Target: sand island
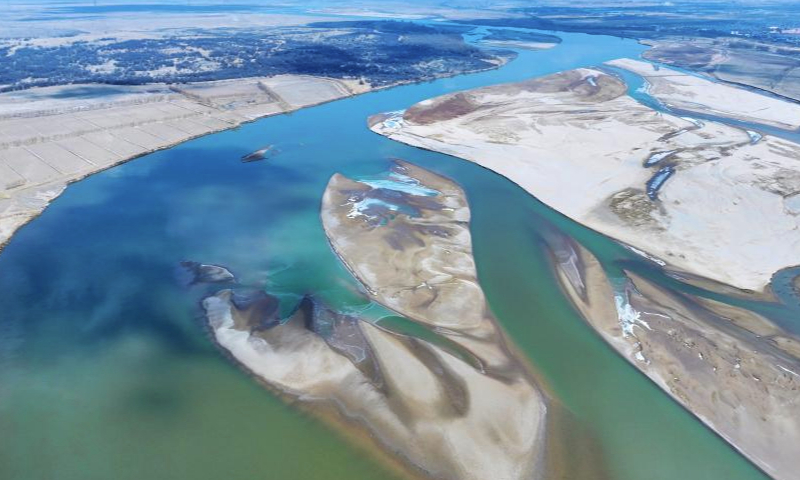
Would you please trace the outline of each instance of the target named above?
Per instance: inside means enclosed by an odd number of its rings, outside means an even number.
[[[407,336],[352,313],[337,312],[311,295],[306,297],[288,318],[278,318],[278,299],[260,290],[225,289],[205,299],[203,303],[215,341],[239,364],[272,389],[320,416],[389,455],[414,477],[458,480],[551,478],[544,472],[570,473],[571,478],[605,478],[600,465],[571,465],[556,427],[563,408],[541,387],[529,365],[517,356],[490,311],[477,278],[469,229],[470,212],[463,190],[451,180],[405,162],[396,161],[385,179],[355,180],[336,174],[331,178],[322,200],[321,219],[332,248],[372,300],[427,330],[427,334]]]
[[[721,123],[674,116],[652,110],[626,95],[626,85],[614,76],[595,69],[579,69],[521,83],[481,88],[424,101],[401,113],[372,117],[372,129],[395,140],[471,160],[507,177],[556,210],[585,225],[647,253],[677,270],[746,290],[763,291],[776,271],[798,264],[800,245],[800,145],[774,136],[759,136],[756,141],[746,130]],[[800,105],[786,103],[782,108],[800,117]],[[705,87],[713,93],[719,85],[707,80]],[[729,111],[736,111],[736,100],[728,100]],[[672,77],[657,77],[665,83]],[[680,94],[675,87],[672,98]]]

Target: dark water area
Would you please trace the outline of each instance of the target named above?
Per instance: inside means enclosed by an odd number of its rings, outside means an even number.
[[[542,238],[554,229],[571,236],[610,266],[626,264],[652,269],[652,275],[676,288],[685,287],[615,242],[565,218],[502,177],[469,162],[399,144],[370,132],[365,125],[368,115],[405,108],[418,101],[452,91],[517,80],[603,62],[621,56],[637,57],[644,48],[633,41],[566,33],[562,45],[543,52],[520,51],[517,60],[498,70],[385,90],[258,121],[142,157],[72,185],[41,216],[18,232],[0,257],[0,478],[18,480],[47,478],[72,479],[382,479],[393,475],[372,457],[302,411],[289,407],[230,362],[209,340],[199,303],[210,287],[180,281],[180,261],[224,265],[244,284],[286,299],[313,293],[335,308],[378,319],[387,314],[368,300],[330,249],[319,219],[320,199],[330,176],[336,173],[366,179],[388,170],[392,158],[402,158],[453,178],[465,188],[471,206],[473,243],[480,279],[496,317],[552,390],[596,443],[610,478],[625,480],[746,480],[767,478],[620,357],[585,324],[561,292]],[[273,143],[282,154],[259,162],[241,163],[243,155]]]

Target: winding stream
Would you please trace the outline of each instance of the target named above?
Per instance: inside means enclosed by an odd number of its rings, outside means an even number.
[[[208,287],[182,284],[178,263],[184,259],[226,266],[244,282],[290,298],[312,291],[340,309],[366,310],[379,319],[385,312],[363,301],[354,281],[329,248],[318,217],[321,194],[334,171],[359,179],[386,172],[389,158],[398,157],[450,176],[464,186],[472,208],[473,242],[480,278],[497,318],[583,428],[573,434],[592,436],[600,452],[575,452],[575,462],[600,457],[610,478],[625,480],[730,480],[767,478],[604,344],[571,307],[554,278],[542,236],[556,228],[591,250],[612,271],[620,266],[639,271],[663,285],[757,310],[787,325],[797,314],[797,305],[769,304],[727,297],[679,283],[624,247],[561,216],[501,177],[466,161],[405,146],[369,132],[364,123],[370,114],[401,109],[426,98],[457,90],[523,79],[627,56],[637,58],[644,48],[635,42],[608,37],[561,33],[563,44],[543,52],[520,51],[518,59],[498,70],[394,88],[259,121],[154,153],[74,184],[37,219],[19,231],[0,258],[0,479],[120,479],[371,479],[392,477],[381,464],[302,412],[287,406],[227,360],[208,339],[198,303]],[[239,158],[270,143],[281,152],[264,161],[243,164]]]

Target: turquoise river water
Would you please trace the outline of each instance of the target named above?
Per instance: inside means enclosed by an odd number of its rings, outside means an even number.
[[[370,307],[355,293],[355,283],[328,246],[318,215],[321,195],[333,172],[359,177],[384,173],[391,158],[402,158],[452,177],[465,188],[473,211],[472,233],[480,279],[496,316],[519,347],[597,445],[608,478],[624,480],[752,480],[766,477],[610,349],[581,319],[560,291],[540,235],[556,228],[587,247],[607,265],[626,264],[673,288],[691,288],[670,279],[618,244],[559,215],[505,179],[465,161],[408,147],[369,132],[364,122],[370,114],[406,108],[419,100],[457,90],[528,78],[626,56],[638,57],[644,48],[635,42],[611,37],[563,34],[563,44],[543,52],[520,51],[518,58],[501,69],[376,92],[262,120],[142,157],[74,184],[38,218],[19,231],[0,258],[0,480],[267,479],[286,480],[383,479],[393,476],[381,464],[311,417],[284,404],[225,358],[207,337],[199,302],[206,290],[182,283],[178,263],[185,259],[228,266],[244,282],[288,297],[312,292],[345,310]],[[241,163],[240,156],[274,143],[279,154],[263,162]],[[791,308],[715,297],[770,312],[770,316],[790,318]],[[576,452],[574,462],[589,461]]]

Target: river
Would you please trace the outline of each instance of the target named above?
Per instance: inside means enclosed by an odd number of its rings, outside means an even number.
[[[500,176],[465,161],[399,144],[368,131],[365,122],[368,115],[405,108],[420,100],[453,91],[528,78],[623,57],[638,57],[644,48],[633,41],[609,37],[559,33],[565,41],[554,49],[538,52],[520,51],[518,59],[499,69],[376,92],[262,120],[153,153],[74,184],[39,217],[19,231],[0,258],[0,479],[20,479],[246,479],[315,480],[392,478],[382,465],[301,411],[289,407],[232,364],[209,340],[198,301],[208,292],[204,286],[186,286],[178,264],[182,259],[225,265],[245,283],[288,297],[314,292],[340,308],[376,311],[357,294],[355,283],[329,248],[318,217],[321,194],[334,171],[357,178],[385,172],[392,157],[402,158],[450,176],[464,186],[471,205],[474,250],[481,281],[496,317],[582,428],[579,434],[593,437],[609,477],[621,480],[720,480],[767,478],[614,352],[581,319],[559,289],[540,235],[555,228],[573,237],[610,266],[624,262],[675,288],[692,288],[670,279],[618,244],[563,217]],[[273,143],[278,154],[264,162],[241,163],[241,156]],[[763,307],[778,316],[788,315],[786,308]],[[576,463],[588,459],[576,451]]]

